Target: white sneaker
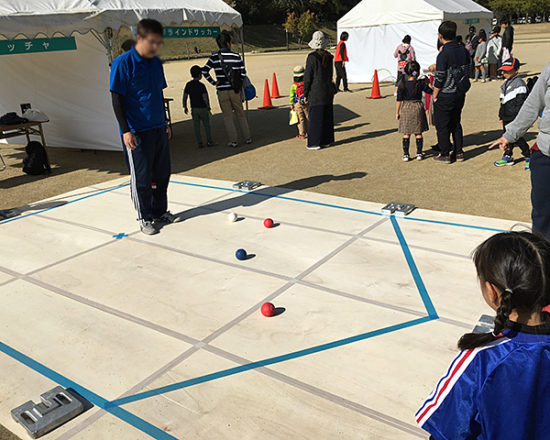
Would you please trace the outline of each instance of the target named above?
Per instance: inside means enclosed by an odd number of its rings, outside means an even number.
[[[319,146],[307,146],[305,147],[309,150],[319,150],[322,148]]]
[[[232,148],[236,148],[238,147],[238,143],[236,142],[231,142],[227,144],[227,146]]]
[[[140,226],[141,232],[147,235],[154,235],[158,233],[158,230],[154,227],[152,222],[150,221],[143,221],[145,222],[141,222]]]
[[[423,160],[423,154],[417,154],[416,156],[416,160],[419,161]]]
[[[408,155],[403,155],[402,159],[404,162],[408,162],[410,160],[410,156]]]

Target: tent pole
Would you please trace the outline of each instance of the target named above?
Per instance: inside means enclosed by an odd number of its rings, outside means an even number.
[[[242,54],[243,64],[245,65],[245,69],[246,69],[245,58],[244,37],[244,33],[243,29],[244,27],[244,23],[243,25],[240,29],[241,50]],[[248,121],[249,106],[248,101],[245,100],[246,114],[247,119]]]

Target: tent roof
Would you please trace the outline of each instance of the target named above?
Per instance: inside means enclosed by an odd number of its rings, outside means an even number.
[[[242,15],[221,0],[2,0],[0,7],[0,35],[10,39],[20,35],[32,38],[39,34],[51,37],[57,34],[68,36],[75,32],[84,33],[94,30],[101,33],[108,27],[118,30],[122,26],[135,26],[141,18],[155,18],[164,25],[196,24],[201,25],[217,25],[221,27],[242,27]]]
[[[347,29],[357,27],[364,27],[391,24],[417,22],[441,19],[491,18],[494,13],[471,0],[408,0],[406,7],[404,9],[402,0],[362,0],[338,21],[338,28]]]

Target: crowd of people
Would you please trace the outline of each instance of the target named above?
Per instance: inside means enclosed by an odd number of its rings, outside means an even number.
[[[500,116],[506,132],[494,145],[502,149],[508,163],[516,144],[527,157],[530,153],[523,136],[541,114],[540,133],[531,155],[533,225],[535,232],[510,232],[494,235],[479,246],[473,256],[483,298],[496,312],[493,333],[466,333],[458,342],[461,352],[418,412],[417,421],[435,440],[466,438],[517,439],[546,439],[550,430],[548,389],[550,381],[547,371],[550,366],[550,317],[542,309],[550,303],[550,243],[541,235],[550,236],[550,63],[545,68],[529,95],[525,83],[517,75],[519,63],[503,40],[500,52],[494,45],[493,52],[506,80],[502,88]],[[142,231],[151,235],[158,232],[157,225],[179,221],[167,208],[167,188],[170,174],[169,131],[164,115],[163,90],[166,86],[162,63],[156,55],[162,43],[163,28],[156,20],[144,19],[137,25],[137,40],[129,50],[114,60],[111,69],[110,87],[114,111],[120,127],[125,156],[131,175],[131,193]],[[399,66],[396,113],[403,140],[403,160],[409,160],[410,137],[415,136],[417,160],[423,159],[423,133],[428,126],[421,94],[432,95],[439,153],[434,160],[443,163],[463,160],[461,114],[470,84],[471,64],[484,78],[487,71],[484,54],[490,46],[482,33],[467,38],[468,43],[477,42],[475,49],[470,50],[457,39],[455,22],[445,21],[439,27],[440,52],[432,69],[435,74],[433,85],[420,77],[420,65],[415,59],[410,36],[405,37],[395,53]],[[349,36],[343,33],[338,47],[336,60],[326,49],[329,43],[320,31],[313,34],[305,67],[294,68],[290,103],[299,116],[299,136],[308,140],[308,149],[319,149],[334,142],[333,100],[338,88],[333,81],[334,61],[339,79],[347,89],[345,65],[348,59],[345,43]],[[242,58],[232,51],[230,34],[222,33],[217,39],[220,51],[214,52],[204,67],[193,66],[190,80],[185,86],[183,104],[187,114],[189,100],[199,147],[205,145],[201,137],[201,123],[207,132],[206,146],[213,145],[209,125],[210,101],[201,77],[215,85],[231,147],[237,147],[238,141],[233,119],[235,113],[246,143],[252,142],[240,95],[246,75]]]

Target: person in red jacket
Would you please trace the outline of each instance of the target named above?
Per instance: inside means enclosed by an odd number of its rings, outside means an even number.
[[[336,53],[334,58],[335,62],[336,76],[336,88],[339,92],[340,82],[343,81],[344,91],[349,92],[346,69],[345,68],[345,63],[349,61],[347,54],[346,42],[350,35],[346,32],[342,32],[340,38],[339,42],[336,49]]]

